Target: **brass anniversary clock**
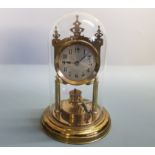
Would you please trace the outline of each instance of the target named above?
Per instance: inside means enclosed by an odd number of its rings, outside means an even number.
[[[67,21],[66,17],[60,25],[62,27],[62,31],[63,35],[61,35],[58,24],[56,25],[53,34],[52,42],[51,43],[54,49],[54,66],[56,72],[55,81],[55,98],[54,104],[50,105],[43,113],[41,121],[44,128],[50,136],[60,141],[67,143],[80,144],[89,143],[97,140],[101,138],[107,134],[110,128],[111,123],[109,115],[105,108],[101,107],[98,103],[98,77],[97,77],[101,64],[102,59],[101,54],[102,51],[101,48],[104,44],[103,34],[100,26],[97,20],[90,20],[90,15],[87,19],[81,14],[76,15],[70,15],[73,20],[66,26]],[[63,95],[61,89],[62,84],[65,87],[70,86],[70,88],[66,94],[64,94],[68,97],[63,99]],[[89,87],[91,88],[87,90],[82,90],[81,86]],[[82,94],[87,94],[89,97],[89,99],[85,97],[86,96]],[[65,35],[69,33],[69,36]]]

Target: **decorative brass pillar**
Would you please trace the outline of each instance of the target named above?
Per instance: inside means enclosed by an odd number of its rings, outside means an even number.
[[[56,108],[55,109],[57,113],[60,113],[60,100],[61,96],[60,91],[60,81],[58,77],[56,75],[55,84],[55,104]]]
[[[96,108],[97,110],[98,102],[98,81],[97,77],[96,77],[93,84],[93,97],[92,104],[93,102],[92,108],[93,116],[93,120],[95,120],[97,113]]]
[[[98,101],[98,80],[96,77],[93,84],[93,109],[92,107],[93,111],[94,113],[95,111],[95,107],[97,107]]]

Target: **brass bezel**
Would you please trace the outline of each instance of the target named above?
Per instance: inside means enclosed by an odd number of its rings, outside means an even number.
[[[60,45],[59,43],[59,45],[55,52],[56,55],[55,60],[55,67],[57,74],[62,80],[63,83],[74,85],[80,85],[85,84],[92,83],[92,82],[95,78],[99,70],[100,66],[100,58],[98,50],[90,43],[86,41],[82,40],[69,40],[71,41],[64,42]],[[87,46],[87,47],[92,49],[93,54],[96,60],[96,64],[93,74],[91,74],[88,78],[81,80],[77,81],[73,80],[71,80],[65,77],[63,73],[61,71],[59,65],[60,57],[61,53],[63,50],[64,49],[69,46],[73,45],[74,44],[79,44]]]

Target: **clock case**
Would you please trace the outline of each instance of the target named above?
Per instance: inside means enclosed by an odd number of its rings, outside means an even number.
[[[95,37],[96,37],[94,41],[91,41],[89,38],[82,35],[81,34],[84,30],[84,28],[80,27],[81,23],[78,19],[78,16],[76,16],[76,21],[73,23],[74,27],[69,30],[73,33],[73,35],[67,38],[60,39],[60,35],[57,29],[57,27],[55,27],[55,31],[53,35],[54,39],[52,40],[52,44],[54,47],[54,57],[55,63],[54,61],[55,67],[55,71],[56,69],[57,74],[60,78],[64,84],[79,85],[92,83],[96,76],[98,72],[100,65],[100,51],[101,47],[103,44],[103,40],[102,38],[103,34],[101,33],[100,26],[98,26],[98,29],[95,35]],[[96,60],[96,65],[94,70],[94,74],[90,76],[90,77],[83,80],[77,81],[70,80],[63,75],[59,69],[59,67],[60,55],[63,50],[64,49],[69,46],[75,44],[81,44],[88,47],[92,49],[94,56]]]
[[[99,24],[97,29],[94,35],[96,39],[92,40],[80,34],[84,31],[84,28],[80,27],[81,23],[79,20],[79,16],[76,16],[76,20],[73,24],[73,27],[69,30],[74,34],[69,37],[67,37],[60,39],[61,35],[58,31],[57,27],[55,27],[53,37],[52,44],[54,48],[54,64],[57,75],[55,81],[55,104],[47,108],[43,113],[41,121],[44,128],[47,133],[54,138],[58,140],[66,143],[79,144],[89,143],[97,140],[101,138],[107,134],[110,128],[111,122],[110,116],[106,109],[99,106],[98,101],[98,83],[97,74],[99,70],[100,66],[100,51],[103,44],[102,34]],[[88,47],[92,49],[96,60],[95,73],[88,78],[78,81],[71,80],[66,78],[61,72],[59,68],[60,55],[63,50],[67,47],[74,44],[81,44]],[[82,97],[82,93],[80,90],[74,89],[69,92],[69,99],[61,100],[61,84],[68,85],[66,84],[73,85],[82,85],[86,84],[86,86],[91,84],[93,85],[92,100],[89,100]]]

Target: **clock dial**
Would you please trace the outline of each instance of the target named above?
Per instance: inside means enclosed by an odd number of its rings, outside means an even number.
[[[68,79],[76,81],[78,81],[86,79],[95,74],[96,74],[95,69],[96,64],[96,60],[94,55],[92,49],[86,46],[79,44],[75,44],[67,47],[61,52],[60,57],[59,65],[61,73]]]

